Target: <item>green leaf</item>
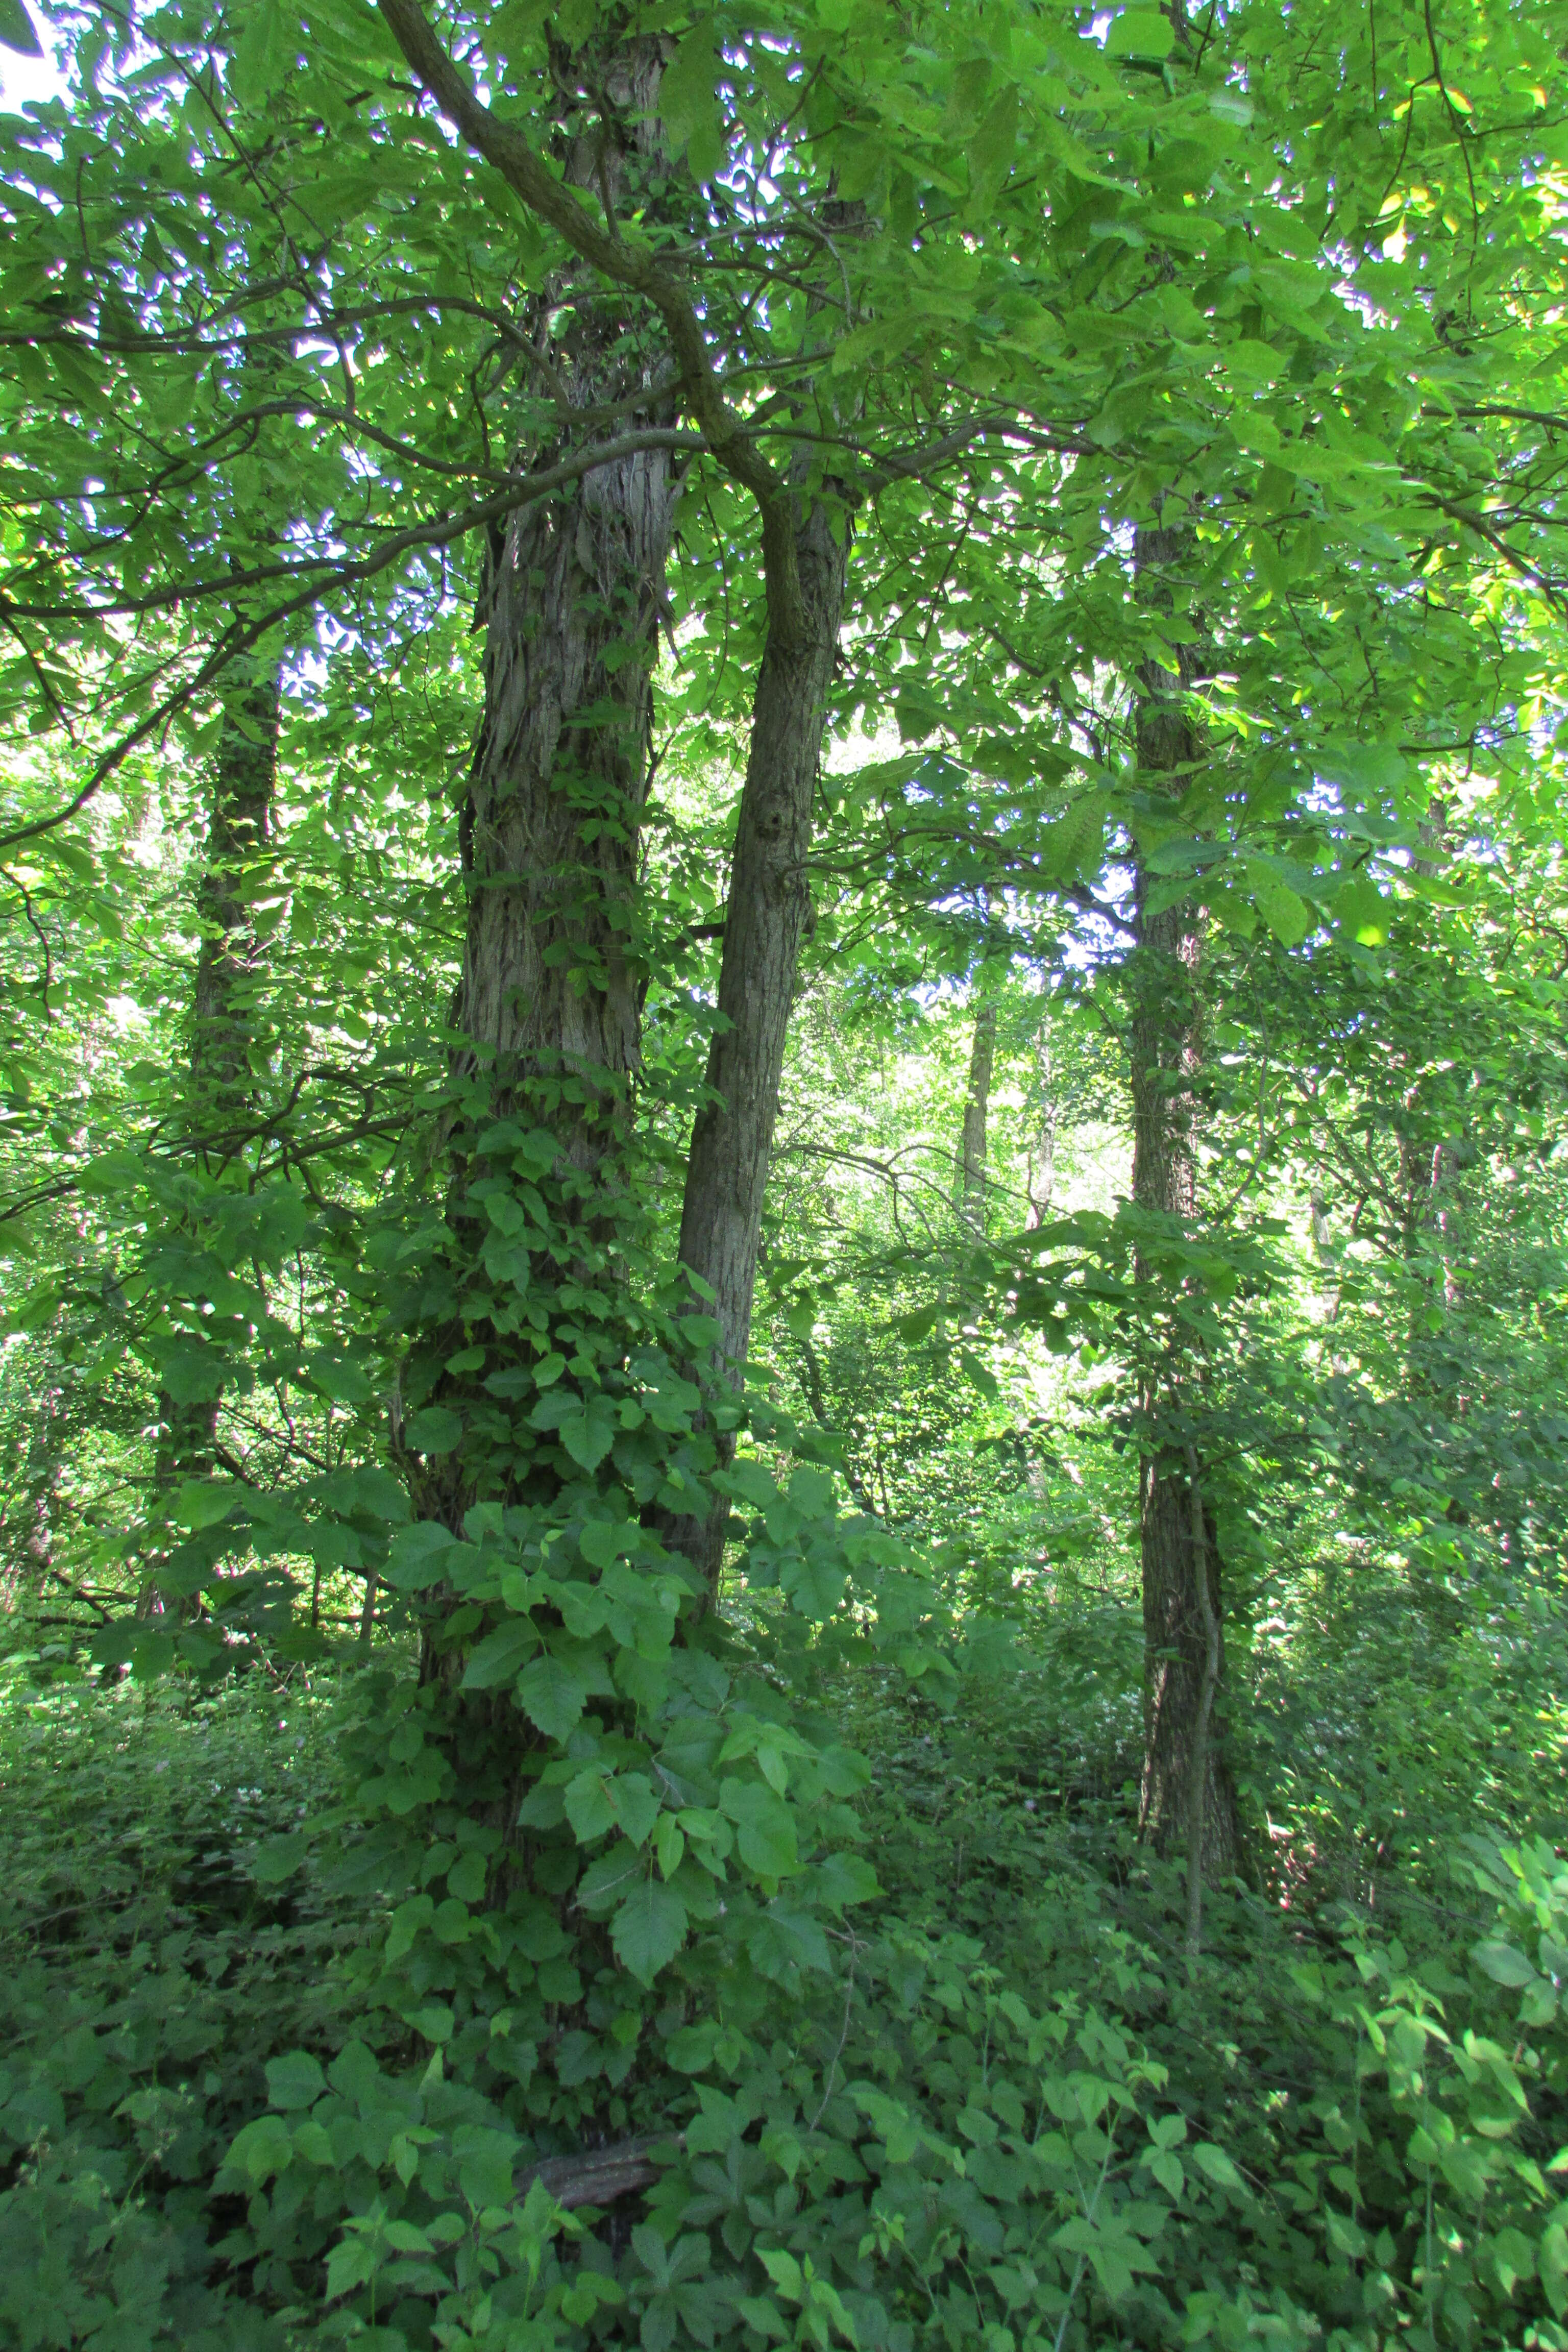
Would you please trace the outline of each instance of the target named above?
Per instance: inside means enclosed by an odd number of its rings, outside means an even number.
[[[1256,859],[1247,861],[1247,885],[1254,904],[1277,939],[1287,948],[1297,946],[1307,934],[1311,917],[1306,903],[1277,875]]]
[[[847,1564],[836,1550],[814,1545],[805,1554],[786,1558],[781,1568],[779,1582],[795,1609],[811,1621],[823,1623],[836,1612],[843,1599],[849,1577]]]
[[[699,182],[711,177],[722,152],[723,129],[717,94],[720,69],[712,19],[703,16],[683,36],[660,83],[658,104],[672,149],[691,148],[689,161]]]
[[[1476,1946],[1473,1956],[1478,1965],[1487,1976],[1500,1986],[1510,1989],[1521,1989],[1534,1981],[1538,1971],[1527,1957],[1513,1947],[1500,1940],[1489,1940]]]
[[[796,1469],[791,1477],[788,1490],[789,1501],[807,1518],[822,1518],[835,1510],[834,1481],[828,1473],[816,1466],[804,1465]]]
[[[293,2143],[289,2127],[279,2116],[268,2114],[257,2118],[241,2130],[230,2147],[225,2163],[258,2186],[288,2168],[294,2156]]]
[[[1157,10],[1133,7],[1123,10],[1112,21],[1107,36],[1106,53],[1112,57],[1163,60],[1171,53],[1175,42],[1175,32],[1170,21]]]
[[[457,1542],[447,1528],[436,1522],[419,1521],[399,1530],[393,1540],[384,1574],[386,1582],[398,1591],[418,1591],[438,1582],[446,1573],[449,1556]]]
[[[463,1433],[463,1423],[459,1414],[448,1408],[433,1405],[416,1412],[406,1424],[404,1442],[415,1452],[438,1455],[452,1452],[460,1442]]]
[[[1194,2143],[1189,2151],[1193,2160],[1212,2182],[1245,2196],[1245,2185],[1232,2160],[1221,2148],[1211,2143]]]
[[[25,57],[42,58],[44,53],[29,17],[20,0],[0,0],[0,45]]]
[[[226,1518],[245,1494],[245,1489],[230,1477],[186,1481],[177,1491],[173,1512],[179,1524],[195,1532],[216,1526]]]
[[[587,1472],[596,1468],[612,1449],[618,1426],[616,1409],[610,1400],[595,1391],[586,1397],[556,1391],[543,1397],[530,1416],[530,1426],[542,1433],[554,1433],[572,1459]]]
[[[514,2197],[514,2163],[521,2143],[514,2134],[479,2125],[459,2125],[453,2137],[453,2153],[458,2164],[459,2186],[467,2201],[477,2210],[510,2206]]]
[[[511,1616],[478,1643],[469,1657],[462,1680],[462,1688],[489,1689],[512,1680],[540,1644],[540,1633],[529,1617]]]
[[[786,1803],[765,1785],[728,1779],[722,1783],[720,1801],[723,1812],[737,1825],[740,1857],[748,1868],[763,1877],[777,1881],[799,1867],[794,1816]]]
[[[367,2282],[379,2267],[378,2256],[368,2237],[361,2232],[342,2240],[328,2254],[326,2293],[329,2301],[337,2299]]]
[[[616,1913],[611,1930],[612,1944],[620,1961],[647,1987],[681,1948],[687,1933],[688,1915],[685,1904],[672,1886],[649,1877],[638,1885]]]
[[[250,1876],[263,1886],[275,1886],[282,1884],[297,1871],[307,1858],[310,1840],[304,1832],[297,1832],[264,1841],[250,1862]]]
[[[587,1564],[601,1570],[608,1569],[616,1559],[633,1554],[638,1546],[640,1530],[634,1522],[589,1521],[579,1532],[578,1549]]]
[[[590,1688],[581,1668],[551,1650],[534,1660],[521,1674],[517,1685],[517,1699],[545,1737],[564,1743],[581,1718]]]
[[[577,1843],[586,1844],[606,1834],[617,1825],[617,1812],[610,1793],[609,1780],[602,1767],[590,1767],[574,1780],[565,1790],[564,1804],[566,1816]]]
[[[308,2108],[326,2089],[325,2076],[320,2063],[307,2053],[294,2050],[267,2062],[265,2069],[271,2105],[285,2110]]]

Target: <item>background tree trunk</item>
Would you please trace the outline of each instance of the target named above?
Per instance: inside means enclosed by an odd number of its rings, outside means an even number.
[[[987,1222],[988,1106],[994,1069],[997,1033],[997,1008],[994,996],[985,992],[988,975],[983,969],[979,1001],[976,1007],[961,1140],[959,1202],[965,1214],[984,1232]]]
[[[206,1165],[226,1155],[228,1131],[243,1124],[253,1102],[252,1048],[262,951],[249,911],[258,870],[271,850],[280,706],[280,656],[259,651],[236,666],[226,696],[196,902],[200,933],[192,1001],[185,1124]],[[166,1507],[181,1482],[209,1476],[216,1466],[216,1401],[183,1402],[161,1389],[155,1429],[153,1487],[155,1507]],[[149,1616],[162,1606],[155,1560],[139,1595],[138,1613]]]
[[[1141,1833],[1164,1852],[1185,1837],[1209,1654],[1200,1575],[1207,1575],[1209,1605],[1224,1636],[1217,1529],[1205,1509],[1206,1543],[1198,1556],[1190,1479],[1180,1451],[1169,1443],[1140,1463],[1140,1530],[1144,1634],[1144,1759],[1141,1797]],[[1197,1216],[1197,1078],[1203,1060],[1202,911],[1190,900],[1153,908],[1152,882],[1140,862],[1135,876],[1135,945],[1128,970],[1133,1003],[1130,1034],[1133,1131],[1133,1198],[1139,1207],[1190,1224]],[[1200,671],[1196,649],[1184,646],[1174,673],[1150,660],[1139,670],[1136,733],[1138,768],[1153,787],[1178,800],[1203,750],[1184,701]],[[1217,1737],[1205,1739],[1204,1876],[1212,1881],[1237,1869],[1239,1837],[1234,1785]],[[1151,605],[1170,609],[1172,573],[1194,547],[1187,530],[1157,528],[1136,532],[1135,561],[1142,595]],[[1147,1372],[1142,1407],[1150,1423],[1163,1414],[1187,1368],[1172,1342],[1169,1358]]]

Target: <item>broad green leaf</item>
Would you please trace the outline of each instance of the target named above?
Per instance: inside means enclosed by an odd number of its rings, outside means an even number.
[[[518,1681],[517,1695],[520,1704],[547,1738],[564,1742],[582,1717],[591,1685],[582,1668],[553,1651],[548,1651],[526,1667]]]
[[[673,1887],[657,1879],[645,1877],[621,1905],[612,1923],[611,1940],[619,1959],[644,1985],[651,1985],[658,1973],[673,1958],[685,1940],[688,1920],[686,1906]]]
[[[510,1617],[477,1644],[470,1654],[462,1679],[463,1688],[489,1689],[512,1680],[539,1646],[541,1636],[532,1622],[525,1617]]]
[[[0,0],[0,45],[25,57],[41,58],[44,53],[27,12],[20,0]]]
[[[301,2109],[311,2105],[326,2088],[325,2075],[318,2060],[305,2052],[294,2051],[266,2062],[266,2074],[271,2105],[283,2110]]]
[[[1510,1989],[1520,1989],[1535,1981],[1538,1970],[1525,1955],[1506,1942],[1495,1939],[1482,1942],[1475,1948],[1473,1955],[1478,1965],[1488,1977],[1500,1985]]]
[[[1112,19],[1107,36],[1106,47],[1108,56],[1163,60],[1171,53],[1175,42],[1174,27],[1163,14],[1155,9],[1132,7],[1121,10]]]

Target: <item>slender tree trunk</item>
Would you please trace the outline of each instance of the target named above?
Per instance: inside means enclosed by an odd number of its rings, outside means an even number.
[[[190,1065],[198,1115],[217,1129],[248,1104],[254,1084],[250,1057],[262,954],[248,906],[258,872],[268,855],[272,837],[280,705],[280,661],[276,654],[258,653],[242,666],[226,698],[224,723],[217,756],[204,869],[197,892],[201,932],[194,994]]]
[[[979,1001],[976,1006],[961,1140],[960,1169],[960,1206],[972,1222],[984,1231],[987,1222],[988,1108],[993,1077],[997,1034],[997,1008],[995,999],[985,988],[986,974],[983,971]]]
[[[1040,1112],[1036,1144],[1028,1158],[1026,1182],[1028,1203],[1026,1229],[1037,1229],[1049,1213],[1053,1201],[1058,1125],[1057,1105],[1051,1052],[1050,1017],[1048,1008],[1042,1019],[1037,1046],[1037,1063],[1040,1089]]]
[[[1237,1868],[1239,1838],[1234,1786],[1208,1712],[1223,1691],[1223,1602],[1218,1541],[1212,1512],[1202,1513],[1207,1542],[1196,1543],[1194,1480],[1199,1474],[1198,1457],[1167,1443],[1140,1464],[1140,1522],[1145,1654],[1144,1682],[1145,1752],[1141,1799],[1141,1832],[1163,1852],[1189,1839],[1194,1820],[1203,1823],[1202,1875],[1212,1882]],[[1197,1214],[1198,1077],[1203,1061],[1202,914],[1190,901],[1153,908],[1151,879],[1140,865],[1135,879],[1136,948],[1130,962],[1134,1199],[1138,1206],[1190,1225]],[[1176,673],[1150,661],[1138,673],[1137,766],[1154,788],[1178,799],[1203,750],[1184,701],[1199,672],[1194,652],[1184,646]],[[1150,604],[1169,605],[1171,573],[1192,551],[1190,532],[1164,528],[1139,530],[1134,555],[1142,593]],[[1173,1340],[1165,1361],[1152,1364],[1145,1376],[1144,1412],[1151,1423],[1164,1414],[1188,1368]],[[1201,1804],[1194,1804],[1194,1779],[1201,1770]]]
[[[756,688],[746,777],[738,818],[719,989],[720,1022],[707,1063],[708,1098],[696,1121],[688,1164],[679,1244],[680,1263],[713,1294],[700,1308],[718,1327],[717,1344],[699,1354],[712,1366],[718,1389],[740,1387],[749,1339],[763,1206],[800,948],[812,911],[807,864],[826,709],[845,603],[849,538],[847,512],[829,495],[799,493],[795,543],[805,627],[790,642],[770,630]],[[686,1553],[715,1590],[722,1562],[729,1506],[721,1504],[705,1517],[671,1517],[665,1539]],[[732,1450],[732,1440],[720,1428],[721,1456]]]

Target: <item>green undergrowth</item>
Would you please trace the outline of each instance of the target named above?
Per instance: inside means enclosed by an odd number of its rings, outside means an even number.
[[[397,2352],[473,2346],[503,2352],[842,2344],[874,2352],[1089,2352],[1089,2347],[1561,2347],[1566,2344],[1568,2048],[1557,1979],[1568,1971],[1568,1878],[1546,1844],[1462,1837],[1393,1937],[1373,1914],[1263,1876],[1210,1897],[1202,1964],[1186,1968],[1178,1877],[1135,1846],[1128,1773],[1136,1724],[1106,1666],[1074,1682],[1082,1629],[1062,1651],[974,1644],[952,1704],[940,1708],[879,1667],[841,1675],[830,1695],[869,1772],[856,1805],[883,1896],[857,1909],[795,1978],[658,2015],[605,2127],[658,2137],[657,2185],[604,2216],[565,2212],[519,2176],[553,2144],[489,2092],[457,2042],[416,2039],[352,1996],[355,1960],[385,1923],[377,1891],[333,1896],[319,1859],[279,1873],[300,1823],[334,1798],[355,1675],[279,1686],[258,1672],[208,1693],[82,1681],[39,1691],[15,1667],[3,1717],[4,1908],[0,1917],[0,2343],[8,2347],[278,2347],[342,2342]]]

